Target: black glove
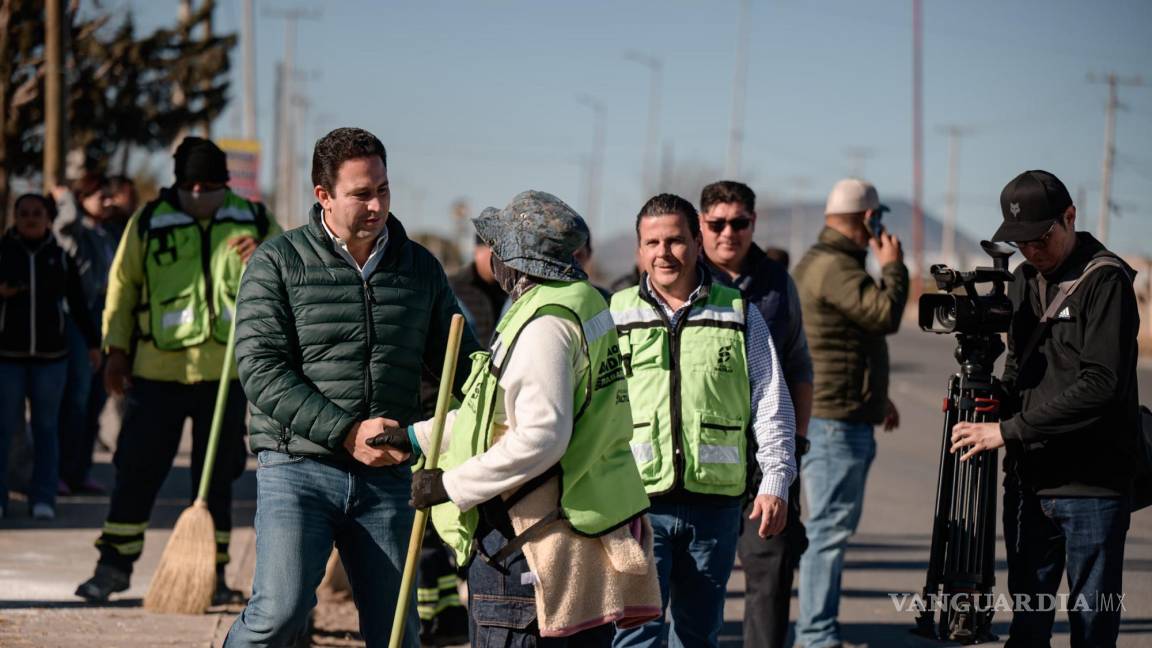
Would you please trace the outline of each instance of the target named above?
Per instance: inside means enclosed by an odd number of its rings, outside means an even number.
[[[412,508],[423,509],[450,501],[443,483],[443,469],[421,469],[414,472],[412,476],[411,494],[412,498],[409,503]]]
[[[376,448],[386,445],[401,451],[411,453],[413,449],[406,428],[387,428],[386,431],[371,438],[365,442],[371,447]]]

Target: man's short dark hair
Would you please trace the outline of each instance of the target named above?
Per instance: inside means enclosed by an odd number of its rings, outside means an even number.
[[[320,186],[330,193],[333,191],[339,168],[347,160],[365,157],[378,156],[387,167],[386,150],[380,140],[368,131],[359,128],[343,127],[331,131],[316,142],[313,155],[311,177],[314,186]]]
[[[643,218],[670,215],[678,215],[684,217],[687,221],[692,236],[700,236],[700,230],[699,216],[693,205],[685,199],[673,194],[665,193],[650,198],[641,209],[637,216],[635,226],[638,239],[640,223]]]
[[[57,213],[56,205],[54,201],[43,194],[35,193],[25,193],[17,198],[13,204],[13,212],[19,209],[20,204],[25,201],[30,200],[34,202],[39,202],[44,208],[50,220],[55,220]]]
[[[750,187],[742,183],[734,181],[718,181],[704,187],[701,194],[700,207],[701,212],[708,212],[714,204],[735,203],[742,205],[749,213],[755,212],[755,195]]]

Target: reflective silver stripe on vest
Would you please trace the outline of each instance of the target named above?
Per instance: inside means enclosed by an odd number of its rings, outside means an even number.
[[[225,206],[217,211],[214,217],[216,221],[229,220],[240,222],[255,222],[255,216],[250,209],[233,206]]]
[[[732,446],[705,444],[700,444],[698,456],[701,463],[726,464],[740,464],[739,448]]]
[[[631,443],[630,445],[632,453],[636,462],[639,463],[645,463],[653,461],[655,456],[653,446],[651,442],[643,442],[641,443]]]
[[[170,328],[194,322],[195,314],[193,309],[189,308],[181,311],[165,312],[162,317],[162,326],[165,328]]]
[[[583,330],[586,340],[587,345],[591,346],[602,337],[615,329],[615,324],[611,313],[606,308],[583,324]]]
[[[692,310],[688,317],[689,321],[700,320],[716,321],[736,324],[741,325],[745,325],[745,316],[742,308],[711,305],[706,305]]]
[[[650,307],[643,307],[619,311],[612,311],[611,316],[616,326],[621,327],[630,325],[645,324],[662,324],[662,321],[656,311]]]
[[[153,230],[172,226],[194,224],[195,222],[192,216],[182,212],[171,212],[158,215],[153,215],[149,222],[149,230]]]
[[[492,367],[499,368],[501,367],[505,359],[506,351],[502,336],[498,335],[496,339],[492,343],[490,353],[490,363]]]

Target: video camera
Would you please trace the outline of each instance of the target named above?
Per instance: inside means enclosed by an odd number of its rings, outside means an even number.
[[[1008,332],[1013,308],[1005,292],[1005,281],[1013,281],[1013,275],[1008,269],[1008,259],[1014,252],[1014,248],[1006,244],[982,241],[981,246],[993,260],[993,267],[978,267],[972,271],[957,271],[941,263],[931,266],[930,271],[937,284],[939,292],[922,294],[919,300],[919,326],[923,331],[943,334],[951,333],[970,334],[996,334]],[[977,292],[977,284],[992,283],[992,291],[982,295]],[[964,294],[954,294],[955,289],[964,288]]]

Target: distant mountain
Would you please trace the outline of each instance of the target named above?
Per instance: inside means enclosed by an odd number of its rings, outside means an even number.
[[[794,264],[814,242],[823,226],[823,203],[810,202],[792,206],[774,205],[762,206],[759,210],[754,241],[762,247],[779,247],[788,251]],[[942,259],[941,246],[943,224],[932,214],[924,212],[925,262],[929,265],[942,262],[964,270],[979,265],[990,265],[990,260],[982,251],[978,242],[960,231],[956,232],[956,260]],[[626,232],[607,240],[597,240],[594,257],[596,275],[602,283],[630,272],[634,262],[636,241],[630,227]],[[887,229],[897,235],[904,246],[906,261],[911,262],[912,208],[910,203],[900,200],[887,203],[892,210],[885,214],[884,223]],[[793,233],[793,222],[798,226]]]

